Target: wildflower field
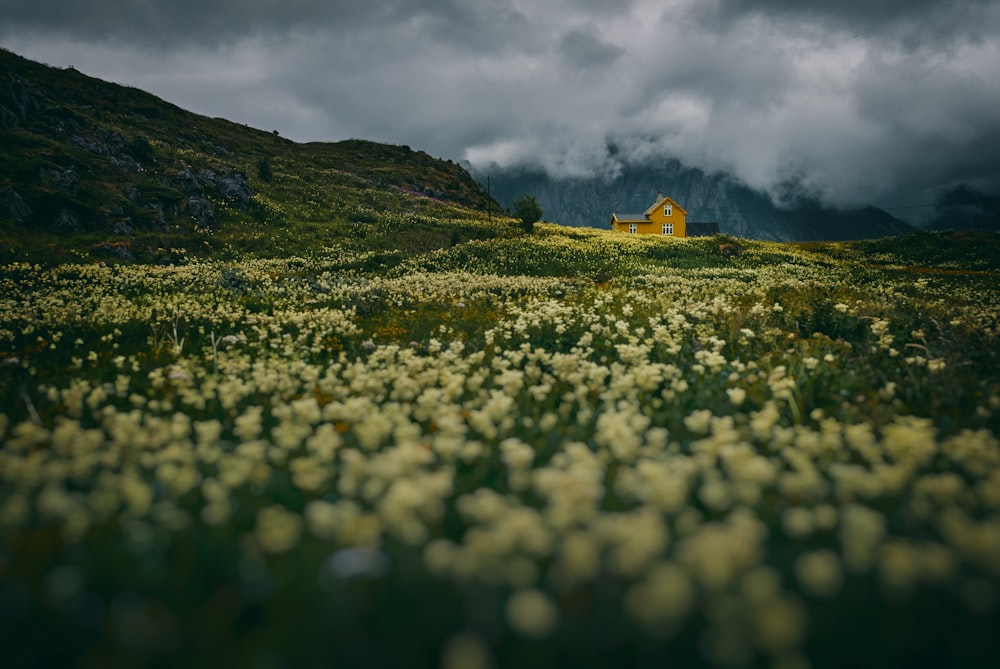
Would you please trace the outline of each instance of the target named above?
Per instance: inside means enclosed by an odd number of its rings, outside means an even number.
[[[719,254],[720,240],[659,240],[541,225],[534,236],[503,235],[412,255],[339,247],[296,257],[225,259],[185,257],[176,265],[10,263],[0,266],[0,629],[4,666],[481,667],[689,667],[1000,666],[1000,267],[988,254],[907,256],[901,243],[796,246],[750,242],[732,259]]]

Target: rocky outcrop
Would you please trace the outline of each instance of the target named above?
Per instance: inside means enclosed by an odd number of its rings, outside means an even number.
[[[190,197],[201,197],[213,192],[229,205],[241,210],[246,210],[249,206],[251,199],[255,194],[243,173],[236,173],[218,172],[208,169],[196,170],[186,167],[174,174],[174,183]]]
[[[45,100],[44,94],[38,89],[14,74],[9,74],[0,78],[0,128],[12,128],[18,125],[31,115],[43,109]]]
[[[28,221],[32,215],[32,210],[12,187],[6,186],[0,190],[0,206],[6,208],[13,219],[20,223]]]
[[[250,187],[244,175],[239,173],[220,176],[216,183],[217,192],[224,201],[240,210],[246,210],[249,206],[251,199],[255,193]]]
[[[157,200],[152,200],[144,205],[144,208],[150,211],[150,218],[148,219],[148,225],[152,231],[161,232],[169,232],[169,226],[164,216],[163,209],[163,204]]]
[[[188,214],[199,228],[216,229],[217,224],[213,210],[210,203],[204,198],[195,196],[191,196],[188,200],[186,209]]]
[[[40,169],[40,177],[45,181],[50,181],[55,187],[57,191],[72,198],[76,198],[79,181],[79,177],[75,170],[72,166],[65,170],[61,170],[44,167]]]
[[[199,196],[204,194],[206,188],[214,188],[216,179],[215,173],[208,169],[195,171],[185,166],[183,169],[173,174],[173,180],[181,191],[190,196]]]
[[[68,138],[68,143],[84,149],[96,155],[104,157],[110,157],[113,153],[115,149],[105,138],[100,138],[92,137],[81,134],[77,134]]]
[[[128,239],[128,240],[117,242],[104,242],[98,245],[97,249],[106,253],[115,258],[130,262],[136,261],[136,257],[133,248],[135,245],[135,239]]]
[[[74,234],[82,231],[82,227],[78,219],[75,214],[67,209],[62,208],[54,221],[53,226],[56,232],[62,234]]]
[[[134,227],[132,222],[132,218],[126,214],[124,207],[118,204],[111,204],[101,208],[101,212],[107,229],[117,235],[132,235],[134,231]]]

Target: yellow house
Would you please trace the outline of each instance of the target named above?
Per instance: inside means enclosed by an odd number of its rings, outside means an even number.
[[[662,193],[658,193],[656,202],[642,214],[612,214],[611,221],[611,229],[634,234],[645,234],[664,235],[678,237],[687,237],[686,219],[687,213],[676,201],[669,197],[664,197]]]

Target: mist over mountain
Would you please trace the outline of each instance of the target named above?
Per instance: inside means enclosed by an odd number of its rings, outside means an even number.
[[[926,227],[930,230],[968,230],[972,229],[1000,231],[1000,198],[994,197],[965,185],[960,185],[939,197],[936,203],[934,216]]]
[[[539,167],[478,167],[472,173],[485,186],[488,176],[493,197],[509,208],[519,195],[534,194],[544,210],[545,220],[571,226],[608,228],[612,212],[627,213],[644,211],[654,202],[658,191],[671,196],[688,211],[688,220],[717,222],[722,233],[745,238],[784,241],[867,239],[904,234],[915,228],[874,206],[840,210],[824,206],[815,198],[791,185],[780,194],[784,201],[777,204],[769,194],[748,187],[733,176],[722,172],[708,173],[700,169],[686,166],[676,159],[667,158],[638,164],[625,164],[616,176],[553,178]]]

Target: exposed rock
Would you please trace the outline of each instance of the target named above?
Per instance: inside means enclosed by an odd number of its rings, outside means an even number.
[[[54,221],[53,226],[56,231],[60,233],[69,234],[81,232],[82,228],[79,221],[74,213],[64,208],[59,213]]]
[[[187,205],[187,212],[199,227],[213,229],[217,228],[217,223],[211,206],[209,202],[203,198],[193,196],[189,198]]]
[[[40,111],[43,107],[45,98],[41,91],[26,82],[16,75],[10,74],[0,79],[0,128],[13,128],[33,113]]]
[[[100,210],[103,215],[105,223],[115,234],[124,235],[132,235],[134,228],[131,217],[127,216],[123,207],[117,203],[103,206]]]
[[[140,198],[140,194],[138,188],[134,186],[127,186],[124,191],[125,196],[133,203],[138,203]]]
[[[183,191],[189,195],[197,195],[201,194],[202,190],[201,186],[198,182],[193,173],[185,169],[179,172],[175,176],[175,180],[182,191]]]
[[[25,203],[18,193],[14,191],[12,187],[7,186],[0,190],[0,204],[7,208],[15,221],[22,223],[28,220],[32,214],[30,207]]]
[[[132,250],[133,241],[132,239],[122,242],[105,242],[99,245],[97,249],[110,253],[110,254],[123,260],[134,261],[136,258]]]
[[[120,155],[113,155],[109,156],[111,163],[116,167],[125,171],[133,173],[138,173],[142,171],[142,167],[140,163],[132,157],[126,154],[122,154]]]
[[[142,167],[130,156],[120,155],[126,143],[125,137],[116,132],[107,132],[98,137],[79,134],[70,136],[67,140],[68,143],[75,145],[97,155],[108,158],[118,167],[127,169],[128,171],[137,172]]]
[[[14,112],[4,106],[0,105],[0,129],[7,129],[15,127],[19,123],[19,119]]]
[[[55,186],[58,191],[72,198],[76,198],[79,181],[79,177],[76,173],[72,166],[63,171],[53,168],[40,168],[40,177],[44,180],[49,180],[53,181]]]
[[[255,193],[250,187],[244,174],[237,173],[219,177],[216,183],[218,194],[227,202],[238,209],[245,210],[249,205],[251,199]]]
[[[189,196],[202,195],[206,188],[212,188],[216,186],[216,176],[213,171],[205,169],[195,172],[185,167],[186,168],[176,173],[175,178],[177,183]]]
[[[86,124],[85,119],[76,112],[64,106],[59,105],[45,109],[43,125],[47,134],[57,137],[67,137],[75,133],[79,133],[81,126]]]
[[[159,200],[154,200],[144,205],[145,208],[151,210],[150,227],[153,231],[164,232],[169,232],[169,227],[163,213],[163,205]]]
[[[123,206],[116,204],[111,204],[103,207],[102,210],[104,212],[106,219],[110,220],[113,217],[117,217],[124,216],[125,212]]]
[[[162,211],[156,211],[149,220],[150,220],[151,226],[154,231],[166,233],[169,232],[169,226],[164,216]]]
[[[124,235],[132,235],[134,231],[134,228],[132,224],[132,220],[129,216],[112,222],[112,230],[115,234]]]
[[[94,139],[89,138],[82,135],[75,135],[68,138],[68,143],[72,144],[100,156],[107,157],[111,155],[111,148],[105,144]]]

